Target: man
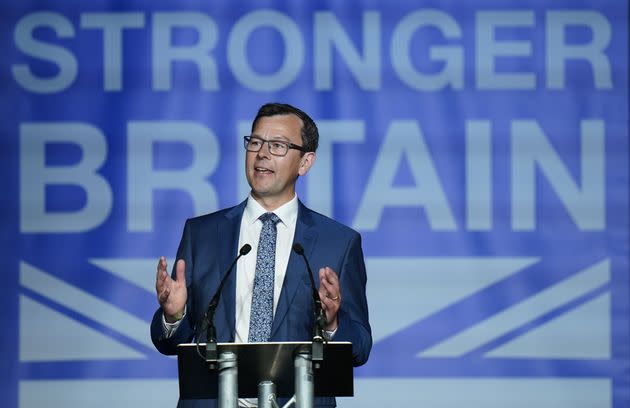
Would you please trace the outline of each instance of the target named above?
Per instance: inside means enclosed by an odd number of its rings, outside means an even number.
[[[250,196],[237,206],[187,220],[177,254],[177,260],[172,276],[168,276],[165,258],[160,258],[157,269],[156,292],[160,306],[154,315],[151,328],[152,339],[157,349],[164,354],[176,354],[176,345],[192,341],[197,327],[225,272],[244,244],[250,244],[253,250],[238,261],[235,273],[227,279],[215,316],[218,342],[289,341],[307,341],[312,339],[313,315],[312,292],[303,259],[292,251],[293,243],[299,243],[318,274],[319,294],[326,317],[326,334],[334,341],[352,341],[354,365],[359,366],[367,361],[372,343],[365,292],[366,274],[359,233],[307,208],[297,199],[295,188],[298,177],[306,174],[315,161],[319,135],[316,125],[308,115],[295,107],[284,104],[266,104],[260,108],[252,126],[252,134],[244,138],[246,153],[245,172],[251,191]],[[180,401],[179,406],[216,407],[216,401]],[[319,407],[336,406],[334,398],[316,398],[315,405]],[[251,401],[240,400],[238,405],[250,407]]]

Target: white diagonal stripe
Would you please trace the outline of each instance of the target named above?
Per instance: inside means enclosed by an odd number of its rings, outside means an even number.
[[[85,325],[24,295],[20,295],[20,326],[19,361],[26,362],[78,361],[85,360],[113,360],[147,359],[145,355],[93,328]],[[45,333],[45,347],[42,343],[42,333]]]
[[[149,333],[149,323],[142,320],[96,297],[40,270],[25,262],[20,262],[20,284],[25,287],[38,293],[52,300],[118,332],[141,344],[153,348]]]
[[[155,293],[156,270],[158,261],[158,258],[116,258],[112,259],[94,258],[87,261],[92,264],[151,293]],[[167,264],[169,269],[173,264],[173,259],[167,259]]]
[[[419,354],[420,357],[458,357],[544,314],[601,286],[610,281],[610,264],[608,259],[597,263],[574,275],[507,309],[443,341]]]
[[[366,259],[366,265],[368,276],[367,294],[374,341],[378,341],[420,320],[517,272],[540,261],[535,257],[423,257],[396,258],[390,257],[371,257]]]
[[[612,355],[611,324],[610,308],[611,304],[611,295],[608,291],[594,299],[571,310],[545,323],[486,353],[485,357],[508,358],[565,359],[610,359]]]

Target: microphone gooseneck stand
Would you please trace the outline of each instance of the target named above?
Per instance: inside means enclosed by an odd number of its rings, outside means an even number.
[[[205,359],[208,364],[210,369],[215,369],[218,361],[217,343],[216,334],[216,329],[214,325],[214,315],[219,302],[223,287],[230,273],[234,268],[238,260],[243,256],[248,254],[251,250],[251,245],[245,244],[240,248],[239,253],[230,266],[223,277],[217,290],[208,305],[207,310],[203,318],[203,324],[207,325],[206,339],[206,348]]]
[[[314,408],[314,382],[313,367],[318,368],[324,357],[324,331],[326,320],[308,261],[300,244],[296,243],[291,249],[304,259],[311,283],[314,308],[314,315],[313,338],[310,350],[299,350],[294,356],[294,385],[295,395],[281,408],[287,408],[294,404],[296,408]],[[214,314],[217,308],[222,288],[229,274],[240,257],[250,252],[251,248],[250,244],[245,244],[226,273],[210,303],[203,320],[207,326],[207,339],[205,360],[210,370],[218,369],[218,408],[238,408],[238,370],[237,357],[234,352],[218,352],[216,337],[216,330],[213,323]],[[258,384],[258,408],[279,408],[276,398],[276,385],[271,381],[264,379]]]
[[[318,292],[316,288],[311,268],[303,248],[298,242],[293,245],[293,250],[302,257],[306,265],[312,292],[314,308],[314,320],[312,346],[312,361],[314,362],[315,368],[319,368],[319,364],[324,360],[324,350],[323,346],[324,342],[324,330],[326,323],[326,318],[321,303]]]

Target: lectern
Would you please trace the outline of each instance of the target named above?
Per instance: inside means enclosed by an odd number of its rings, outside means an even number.
[[[348,342],[328,342],[324,344],[324,359],[314,363],[311,358],[312,342],[268,342],[266,343],[217,343],[219,359],[216,367],[210,368],[204,356],[206,344],[179,344],[178,349],[178,362],[180,399],[202,399],[215,398],[219,400],[219,408],[237,408],[237,398],[258,398],[260,408],[268,408],[277,407],[275,397],[286,397],[291,398],[285,406],[295,403],[296,408],[312,408],[314,396],[353,396],[352,344]]]

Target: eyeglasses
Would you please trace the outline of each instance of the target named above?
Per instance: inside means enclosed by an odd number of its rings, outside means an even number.
[[[290,148],[291,149],[295,149],[304,152],[307,150],[304,147],[288,142],[280,140],[267,140],[260,138],[256,136],[244,136],[244,146],[247,151],[252,152],[259,152],[262,148],[266,142],[269,150],[272,155],[279,156],[286,156]]]

